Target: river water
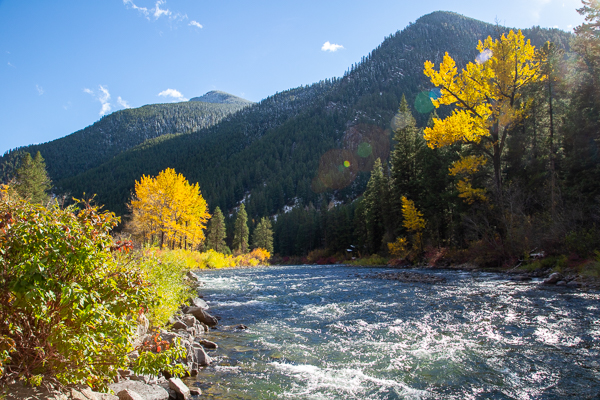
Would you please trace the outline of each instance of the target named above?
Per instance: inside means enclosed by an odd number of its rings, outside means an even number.
[[[202,398],[223,399],[522,399],[600,398],[600,293],[544,286],[537,282],[514,282],[499,274],[428,270],[419,272],[445,277],[446,282],[433,285],[364,278],[368,275],[393,269],[332,266],[284,266],[263,268],[198,271],[204,285],[201,291],[213,314],[221,317],[219,328],[210,332],[206,338],[219,343],[219,349],[209,352],[215,362],[186,383],[202,388]],[[248,330],[236,330],[232,326],[246,324]]]

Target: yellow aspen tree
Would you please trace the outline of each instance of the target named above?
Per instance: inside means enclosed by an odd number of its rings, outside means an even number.
[[[413,201],[408,199],[404,195],[402,198],[402,205],[403,225],[409,232],[413,234],[413,248],[416,250],[422,250],[422,234],[426,224],[423,214],[416,208]]]
[[[511,30],[507,35],[503,34],[499,39],[495,40],[489,37],[478,45],[479,55],[475,62],[470,62],[459,74],[454,60],[446,53],[437,71],[433,62],[425,61],[424,72],[430,79],[431,83],[440,88],[441,97],[431,100],[435,106],[452,105],[456,106],[451,115],[444,119],[435,118],[433,127],[424,128],[424,136],[429,147],[433,148],[446,146],[459,142],[472,145],[473,149],[492,161],[496,192],[500,195],[502,190],[501,161],[508,134],[516,122],[522,119],[529,103],[523,96],[523,89],[529,84],[540,80],[540,58],[535,56],[535,48],[524,37],[521,31],[515,32]],[[463,180],[458,190],[472,190],[470,182]],[[467,194],[466,198],[473,198]]]
[[[143,242],[159,242],[161,247],[195,248],[205,239],[204,230],[210,217],[206,202],[201,194],[198,184],[190,184],[182,174],[176,173],[174,169],[169,168],[159,173],[156,177],[144,176],[135,183],[135,192],[129,206],[132,213],[132,226],[135,233],[140,236]]]

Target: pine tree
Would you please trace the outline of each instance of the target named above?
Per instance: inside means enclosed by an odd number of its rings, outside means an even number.
[[[223,215],[221,209],[217,206],[214,211],[213,215],[209,223],[207,233],[207,247],[221,253],[227,253],[225,240],[226,236],[226,231],[225,220]]]
[[[257,226],[253,234],[253,247],[266,249],[269,253],[273,253],[273,232],[271,222],[267,217],[263,217]]]
[[[46,203],[49,198],[48,191],[51,187],[51,181],[46,171],[46,166],[44,160],[39,151],[38,151],[33,159],[29,153],[25,153],[21,159],[20,167],[16,170],[16,182],[14,186],[15,190],[22,198],[26,199],[32,203]]]
[[[421,129],[417,128],[415,120],[408,106],[406,99],[403,95],[398,112],[394,120],[395,133],[393,138],[395,142],[394,150],[391,155],[391,207],[395,226],[399,228],[402,217],[402,196],[406,196],[413,199],[421,197],[422,191],[419,178],[422,171],[421,160],[421,153],[426,148],[426,144],[423,138]]]
[[[369,252],[373,253],[380,250],[386,230],[386,216],[387,202],[389,197],[388,186],[388,180],[383,171],[381,161],[379,158],[375,161],[363,200],[364,204],[364,213],[367,237],[367,248]]]
[[[243,253],[247,253],[248,249],[249,229],[247,223],[248,219],[244,204],[242,203],[238,211],[234,227],[233,250]]]

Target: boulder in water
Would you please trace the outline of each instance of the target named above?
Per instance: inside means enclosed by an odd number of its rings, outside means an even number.
[[[550,285],[555,284],[564,279],[562,275],[560,273],[556,272],[554,273],[553,273],[547,278],[543,281],[543,284]]]
[[[218,323],[218,319],[208,313],[203,309],[199,307],[189,307],[186,312],[186,314],[190,314],[197,318],[201,322],[210,327],[215,327]]]

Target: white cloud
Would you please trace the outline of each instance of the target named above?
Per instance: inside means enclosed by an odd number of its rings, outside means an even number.
[[[491,58],[493,54],[491,50],[489,49],[485,49],[485,50],[476,56],[476,62],[479,64],[485,63],[487,61]]]
[[[44,94],[44,91],[42,87],[36,84],[36,88],[38,92],[38,93],[40,96]]]
[[[101,116],[105,115],[111,111],[111,104],[107,101],[110,100],[110,95],[107,89],[101,85],[99,87],[102,94],[98,95],[98,100],[101,102],[102,106],[99,114]]]
[[[103,116],[109,113],[113,109],[109,101],[111,97],[108,89],[101,85],[99,85],[100,94],[96,95],[92,90],[88,88],[84,88],[83,91],[95,97],[101,104],[101,109],[99,113],[100,116]]]
[[[167,16],[171,14],[171,11],[167,9],[160,9],[160,5],[165,3],[165,0],[158,0],[155,5],[155,8],[153,9],[154,13],[153,14],[156,19],[160,18],[163,15]]]
[[[147,8],[143,7],[139,7],[134,4],[132,0],[123,0],[124,5],[129,6],[134,9],[137,10],[143,14],[147,18],[149,18],[149,12]]]
[[[123,107],[126,108],[131,108],[131,106],[123,99],[119,96],[117,99],[117,103]]]
[[[199,28],[203,28],[203,26],[198,22],[194,20],[193,20],[188,24],[191,26],[195,26]]]
[[[9,62],[8,63],[7,62],[8,66],[15,68],[16,68],[14,65]]]
[[[169,97],[171,97],[176,100],[181,101],[188,101],[188,99],[183,96],[180,92],[174,89],[168,89],[163,91],[158,94],[158,96]]]
[[[333,44],[328,41],[326,42],[325,42],[321,48],[322,51],[325,51],[334,52],[340,49],[341,49],[345,48],[341,45],[337,44]]]

